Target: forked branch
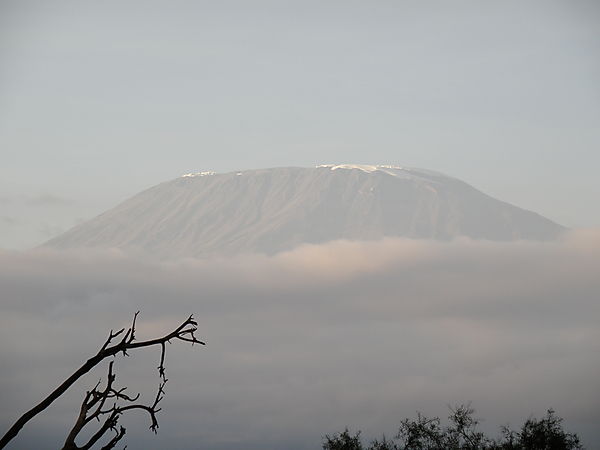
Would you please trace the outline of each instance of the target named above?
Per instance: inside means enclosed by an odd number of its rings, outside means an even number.
[[[108,450],[113,448],[124,436],[127,430],[122,426],[117,427],[120,418],[126,411],[135,410],[145,411],[149,415],[151,422],[150,429],[156,434],[159,425],[156,414],[161,410],[158,406],[164,395],[165,380],[161,380],[153,403],[149,405],[135,403],[139,398],[139,394],[133,397],[123,393],[127,388],[115,389],[114,382],[116,377],[113,371],[113,360],[109,364],[106,386],[104,389],[99,389],[100,382],[91,390],[87,392],[83,401],[78,418],[67,437],[62,450],[85,450],[90,449],[111,431],[115,433],[102,448]],[[95,420],[103,423],[96,432],[82,446],[78,446],[75,441],[86,425]],[[105,407],[107,400],[112,401],[112,406]]]
[[[135,342],[136,322],[139,311],[134,314],[131,326],[127,330],[121,329],[115,332],[111,330],[108,337],[95,356],[91,357],[77,370],[43,400],[20,417],[0,440],[0,449],[4,448],[11,440],[15,438],[24,425],[47,408],[79,379],[106,358],[113,357],[120,353],[127,356],[129,350],[157,345],[161,345],[161,355],[158,370],[161,380],[155,401],[151,406],[139,404],[133,404],[117,407],[116,403],[105,411],[105,405],[108,399],[135,402],[137,397],[130,397],[124,393],[125,388],[117,390],[113,387],[115,376],[113,372],[113,362],[110,363],[106,386],[103,390],[99,390],[100,383],[87,393],[82,404],[78,418],[65,443],[65,448],[82,449],[88,449],[110,430],[114,431],[115,435],[103,448],[111,450],[124,435],[125,429],[116,427],[120,415],[127,410],[137,409],[144,410],[149,414],[152,421],[151,429],[156,432],[158,425],[156,414],[160,409],[156,407],[162,398],[166,381],[164,364],[165,358],[165,344],[174,340],[180,340],[188,343],[205,345],[205,343],[197,339],[195,335],[198,325],[191,315],[174,330],[159,338],[143,341]],[[92,420],[105,418],[101,427],[83,447],[66,447],[67,443],[72,442],[84,426]],[[101,434],[96,438],[97,433]]]

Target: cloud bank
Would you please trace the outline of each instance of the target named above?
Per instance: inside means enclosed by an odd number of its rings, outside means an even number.
[[[0,425],[4,429],[73,371],[101,345],[109,329],[127,325],[135,310],[140,310],[139,339],[164,333],[193,312],[200,323],[200,337],[209,345],[198,349],[172,344],[167,353],[168,382],[158,437],[147,431],[146,417],[124,417],[129,448],[175,448],[248,449],[317,449],[323,435],[348,427],[361,428],[367,436],[395,433],[399,421],[419,410],[428,415],[446,415],[446,405],[471,401],[490,434],[501,424],[519,425],[530,413],[539,416],[553,406],[571,431],[577,431],[588,446],[600,445],[596,424],[600,421],[600,230],[580,230],[555,243],[495,243],[462,239],[447,243],[391,239],[375,242],[340,242],[304,247],[270,257],[251,255],[222,259],[151,262],[131,258],[119,252],[58,251],[0,252]],[[104,368],[89,375],[45,414],[26,426],[12,448],[57,448],[73,422],[83,391],[104,375]],[[151,399],[157,383],[158,352],[150,349],[116,360],[118,382]]]

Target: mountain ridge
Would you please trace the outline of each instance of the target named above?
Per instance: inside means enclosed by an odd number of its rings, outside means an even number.
[[[225,255],[255,252],[273,254],[306,243],[316,244],[338,239],[371,240],[389,237],[448,240],[460,236],[501,241],[520,239],[549,240],[558,237],[565,228],[537,214],[495,199],[460,180],[434,171],[390,165],[327,164],[312,168],[286,167],[237,171],[220,174],[210,171],[185,174],[178,178],[161,183],[137,194],[111,209],[47,242],[45,246],[60,248],[95,247],[138,251],[162,257]]]

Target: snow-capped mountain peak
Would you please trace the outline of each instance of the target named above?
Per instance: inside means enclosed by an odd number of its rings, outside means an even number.
[[[197,256],[257,252],[272,254],[306,243],[320,243],[338,239],[369,240],[391,237],[446,240],[461,236],[478,239],[501,240],[527,239],[542,240],[556,238],[564,228],[536,214],[489,197],[460,180],[431,171],[388,165],[331,164],[310,168],[291,167],[240,171],[220,174],[210,171],[191,173],[156,186],[140,193],[101,215],[72,229],[48,242],[49,246],[64,248],[83,247],[117,248],[148,253],[163,257]]]

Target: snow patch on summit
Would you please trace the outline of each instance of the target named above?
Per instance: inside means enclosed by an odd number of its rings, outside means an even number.
[[[205,172],[201,172],[191,173],[185,174],[181,176],[182,178],[187,177],[198,177],[215,175],[217,173],[213,171],[203,171]]]
[[[340,169],[351,170],[359,170],[368,173],[381,172],[398,178],[414,180],[421,180],[430,183],[437,183],[430,178],[432,177],[450,179],[454,179],[440,172],[418,168],[411,168],[394,165],[372,165],[350,164],[342,164],[338,165],[334,164],[326,164],[316,166],[317,169],[322,168],[330,169],[332,171]]]
[[[328,168],[332,171],[341,169],[350,170],[360,170],[367,173],[379,172],[383,172],[390,175],[397,177],[406,177],[406,172],[409,170],[400,166],[394,165],[372,165],[350,164],[343,164],[339,165],[329,164],[315,166],[318,168]]]

